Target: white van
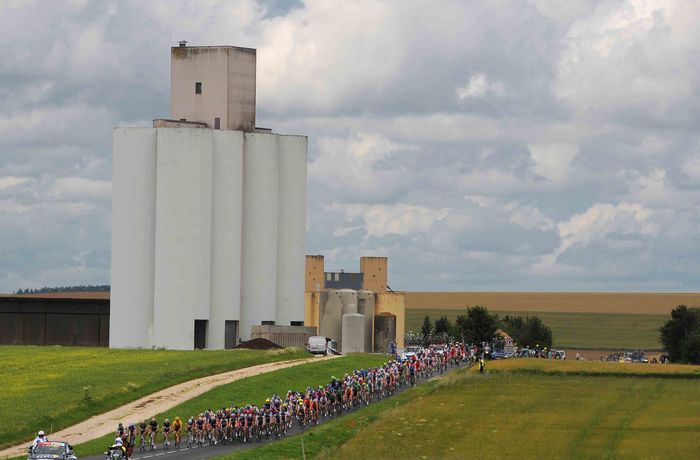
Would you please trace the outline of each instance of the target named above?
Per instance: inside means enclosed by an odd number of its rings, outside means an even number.
[[[308,338],[308,351],[314,354],[327,354],[328,350],[327,349],[327,341],[326,337],[322,336],[313,336]]]

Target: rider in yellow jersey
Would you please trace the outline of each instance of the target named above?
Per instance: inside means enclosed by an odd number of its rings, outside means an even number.
[[[172,429],[174,433],[175,437],[175,448],[179,448],[181,437],[182,421],[180,417],[176,416],[173,421],[172,424]]]

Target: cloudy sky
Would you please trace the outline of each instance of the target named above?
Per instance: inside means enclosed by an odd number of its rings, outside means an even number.
[[[386,1],[268,1],[54,1],[2,0],[0,12],[0,292],[46,286],[110,282],[111,130],[114,126],[149,126],[151,119],[169,114],[169,47],[184,39],[195,45],[230,44],[258,48],[258,124],[282,133],[309,134],[310,148],[307,252],[325,254],[328,269],[358,270],[360,254],[390,256],[390,286],[397,290],[512,290],[697,291],[700,266],[700,2],[691,1]]]

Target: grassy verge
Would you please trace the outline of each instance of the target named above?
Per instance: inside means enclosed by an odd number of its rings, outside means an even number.
[[[589,313],[536,311],[528,312],[514,312],[491,310],[501,316],[508,314],[515,315],[523,315],[529,314],[539,316],[547,326],[551,327],[554,338],[554,346],[561,348],[602,349],[632,349],[639,348],[649,350],[657,350],[661,348],[658,339],[658,329],[669,319],[668,315],[613,313]],[[465,308],[406,308],[406,330],[419,331],[424,317],[428,315],[434,321],[444,315],[454,322],[457,316],[465,313]]]
[[[117,350],[100,348],[62,347],[0,346],[0,381],[4,382],[0,396],[0,448],[8,447],[32,438],[39,429],[55,431],[177,383],[208,375],[269,362],[306,357],[308,353],[297,349],[270,351],[244,350],[200,351],[128,350]]]
[[[648,365],[645,369],[616,364],[567,362],[533,362],[528,360],[490,363],[488,374],[480,375],[476,371],[461,372],[423,393],[413,393],[410,403],[383,412],[380,418],[360,429],[354,436],[325,458],[504,458],[698,458],[700,451],[700,390],[697,367],[684,366],[680,369]],[[660,375],[650,377],[652,370]]]
[[[172,419],[177,415],[184,419],[189,416],[198,414],[209,408],[215,409],[232,404],[241,405],[251,403],[261,404],[271,393],[284,394],[290,389],[304,390],[308,385],[317,385],[327,383],[331,375],[341,376],[355,369],[379,365],[388,359],[383,355],[365,354],[353,354],[338,358],[297,366],[247,378],[218,387],[198,397],[192,399],[164,413],[158,414],[152,414],[161,422],[166,417]],[[113,436],[109,435],[99,439],[76,446],[76,453],[81,456],[102,452],[113,440]]]
[[[474,458],[698,458],[700,445],[695,441],[700,434],[700,371],[699,366],[634,365],[619,363],[600,363],[539,360],[512,360],[489,363],[487,375],[479,375],[475,367],[470,371],[460,370],[440,380],[408,390],[395,398],[391,398],[307,431],[303,436],[306,457],[315,459]],[[301,436],[294,436],[272,444],[222,457],[226,459],[302,458]]]

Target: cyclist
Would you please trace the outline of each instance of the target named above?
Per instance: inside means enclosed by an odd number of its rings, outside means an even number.
[[[180,447],[181,433],[182,425],[182,421],[180,417],[176,416],[172,424],[172,429],[174,433],[175,439],[175,447],[178,448]]]
[[[164,442],[164,448],[168,450],[170,442],[170,437],[171,423],[170,421],[167,417],[164,421],[162,426]]]
[[[125,432],[126,431],[124,425],[123,427],[123,423],[119,422],[116,432],[116,436],[121,438],[124,436]]]
[[[144,420],[140,422],[139,427],[139,435],[141,440],[140,447],[141,451],[144,451],[146,446],[147,431],[148,425],[146,420]]]
[[[136,428],[134,423],[129,423],[127,430],[126,441],[126,445],[128,457],[132,457],[134,447],[136,443]]]
[[[149,431],[150,447],[151,451],[156,449],[156,443],[155,445],[158,428],[158,423],[155,418],[152,418],[149,423]]]
[[[187,421],[186,424],[186,429],[188,441],[188,447],[191,447],[192,441],[194,440],[195,434],[195,420],[194,416],[190,416]]]

